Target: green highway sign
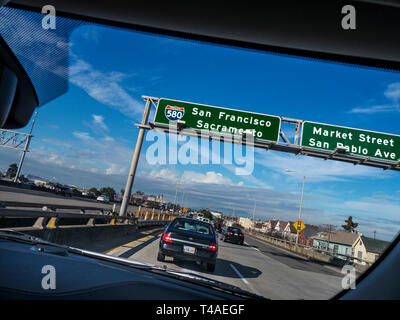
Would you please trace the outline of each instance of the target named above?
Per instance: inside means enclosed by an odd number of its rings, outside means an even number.
[[[166,99],[163,98],[159,100],[154,122],[164,124],[173,124],[179,121],[185,121],[185,127],[200,130],[205,130],[218,133],[237,135],[242,136],[244,131],[250,131],[256,139],[278,142],[281,123],[280,117],[256,113],[198,104]]]
[[[309,147],[322,150],[329,150],[333,151],[337,148],[344,148],[346,152],[353,155],[357,155],[391,161],[399,161],[400,157],[400,136],[396,135],[376,132],[345,127],[324,124],[305,121],[303,124],[301,139],[301,146]]]

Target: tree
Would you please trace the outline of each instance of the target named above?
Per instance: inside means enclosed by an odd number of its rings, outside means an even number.
[[[101,193],[97,188],[93,187],[87,190],[89,193],[92,193],[96,195],[97,196],[99,196]]]
[[[353,222],[352,217],[353,216],[349,216],[347,220],[345,220],[346,224],[341,226],[348,232],[355,232],[353,231],[357,228],[358,224],[358,223]]]
[[[116,191],[111,187],[104,187],[100,189],[100,193],[103,195],[107,196],[109,199],[113,200],[115,195],[116,195]]]
[[[125,191],[125,189],[121,189],[120,191],[122,196],[124,195]]]
[[[216,217],[216,222],[222,225],[224,222],[223,218],[218,217],[217,219]]]
[[[14,178],[16,175],[18,169],[18,165],[15,163],[14,163],[10,165],[6,173],[6,177],[10,178]]]
[[[202,214],[203,214],[204,217],[210,220],[214,220],[212,219],[214,218],[210,211],[206,209],[203,209],[198,212]]]

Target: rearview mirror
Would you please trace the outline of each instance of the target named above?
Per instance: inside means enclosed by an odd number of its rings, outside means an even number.
[[[16,129],[26,126],[30,119],[35,109],[38,105],[38,100],[36,92],[30,79],[16,57],[10,49],[2,37],[0,35],[0,128],[11,129]]]

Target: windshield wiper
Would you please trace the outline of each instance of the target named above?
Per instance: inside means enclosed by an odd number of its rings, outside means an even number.
[[[36,244],[38,243],[52,245],[57,246],[61,246],[44,240],[25,233],[24,233],[9,229],[10,230],[1,230],[0,233],[0,238],[14,240],[20,242],[28,243],[32,244]]]

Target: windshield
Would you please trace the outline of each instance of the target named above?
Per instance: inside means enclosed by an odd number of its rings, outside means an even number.
[[[43,30],[41,23],[42,15],[4,7],[0,11],[0,33],[24,66],[38,93],[41,105],[35,118],[17,134],[0,130],[0,201],[5,205],[1,209],[0,229],[10,228],[66,245],[153,265],[161,265],[211,278],[271,299],[330,299],[345,288],[343,270],[350,270],[356,278],[375,263],[398,234],[400,223],[399,129],[400,74],[389,71],[236,48],[151,34],[59,17],[55,30]],[[166,232],[168,227],[193,233],[214,236],[209,242],[169,237]],[[32,136],[26,146],[24,138],[32,127]],[[229,235],[222,230],[241,233]],[[214,232],[213,225],[223,228]]]

